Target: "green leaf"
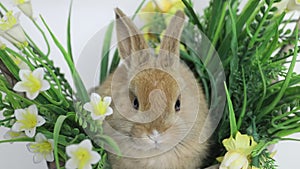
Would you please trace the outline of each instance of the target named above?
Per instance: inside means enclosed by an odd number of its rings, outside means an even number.
[[[105,135],[100,135],[102,136],[98,136],[101,141],[102,141],[113,149],[115,150],[116,154],[120,156],[121,154],[121,152],[117,143],[110,137]]]
[[[198,28],[202,31],[203,31],[203,27],[200,22],[198,17],[195,12],[190,3],[185,0],[182,0],[182,1],[186,7],[188,12],[189,12],[191,16],[193,19],[193,20]]]
[[[72,8],[73,0],[71,0],[69,8],[68,20],[67,29],[67,39],[68,53],[70,57],[70,58],[72,61],[73,62],[72,46],[71,41],[71,20]]]
[[[271,112],[276,106],[284,95],[287,88],[288,88],[290,80],[291,80],[293,72],[295,67],[298,54],[296,51],[298,51],[298,34],[299,30],[298,29],[298,24],[295,29],[295,40],[294,42],[295,46],[294,51],[294,55],[293,55],[291,63],[286,76],[285,79],[284,83],[283,83],[279,92],[277,96],[276,96],[271,104],[263,109],[258,115],[257,117],[258,121],[262,119],[265,115]]]
[[[234,111],[232,102],[230,96],[230,95],[227,88],[226,82],[224,82],[225,89],[227,98],[227,102],[229,110],[229,116],[231,136],[235,136],[238,130],[237,128],[236,119]]]
[[[120,60],[119,53],[118,55],[118,50],[116,50],[113,57],[111,64],[109,73],[111,73],[118,67]]]
[[[66,116],[63,115],[59,116],[56,122],[55,123],[53,134],[54,144],[54,153],[55,161],[57,169],[60,169],[60,160],[58,154],[58,145],[59,135],[61,128],[63,124],[66,119],[72,116],[74,116],[74,114],[70,114]]]
[[[114,22],[111,22],[108,27],[106,31],[103,45],[102,50],[102,58],[101,63],[100,80],[100,84],[102,84],[105,80],[107,76],[108,68],[109,57],[110,51],[110,47],[112,35],[114,24]]]
[[[0,144],[2,143],[6,143],[21,142],[34,142],[34,138],[31,138],[25,137],[23,138],[18,138],[6,140],[0,140]]]

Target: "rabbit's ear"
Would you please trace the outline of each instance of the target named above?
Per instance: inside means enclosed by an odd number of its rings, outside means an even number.
[[[172,53],[172,54],[178,56],[179,58],[180,43],[180,39],[182,32],[184,24],[184,20],[185,16],[183,12],[178,10],[171,20],[168,26],[164,35],[161,43],[160,54],[161,57],[166,55],[166,51],[168,54],[168,55]]]
[[[123,58],[125,58],[131,55],[136,52],[143,51],[148,53],[149,48],[143,36],[139,31],[137,28],[129,18],[118,8],[115,9],[116,19],[116,28],[118,44],[119,55]],[[138,58],[142,60],[144,59],[140,58]]]

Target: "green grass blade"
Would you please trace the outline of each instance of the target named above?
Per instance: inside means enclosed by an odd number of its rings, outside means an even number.
[[[110,51],[110,47],[112,35],[114,24],[114,22],[111,22],[108,27],[106,31],[103,45],[102,50],[102,58],[101,63],[100,80],[100,84],[103,83],[107,76],[108,71],[109,57]]]
[[[227,88],[226,82],[224,82],[225,89],[227,98],[227,102],[229,110],[229,116],[230,126],[230,130],[231,136],[235,136],[238,130],[237,128],[236,119],[234,111],[232,102],[230,96],[230,95]]]
[[[118,50],[116,50],[113,57],[111,64],[109,73],[111,73],[118,67],[120,60],[120,58],[118,54]]]
[[[68,53],[70,57],[70,58],[72,61],[74,63],[72,51],[71,35],[71,18],[72,10],[73,0],[71,0],[70,4],[68,17],[67,30],[67,43]]]
[[[285,79],[284,83],[282,85],[280,90],[278,94],[271,104],[265,108],[258,114],[257,119],[257,120],[261,120],[265,115],[269,113],[273,110],[284,95],[287,88],[288,88],[290,80],[291,80],[292,76],[293,72],[294,74],[294,69],[295,67],[298,54],[296,51],[298,51],[298,34],[299,30],[298,29],[298,24],[295,29],[295,40],[294,42],[295,46],[294,51],[294,55],[293,55],[291,63],[286,76]]]
[[[134,14],[131,19],[134,20],[137,15],[140,11],[146,1],[147,0],[142,0],[142,1],[136,10]]]
[[[193,20],[198,28],[202,31],[203,31],[203,27],[200,22],[198,17],[191,5],[187,0],[182,0],[182,1],[186,7],[188,12],[189,12],[193,19]]]
[[[66,116],[62,115],[58,117],[56,122],[55,123],[53,134],[54,146],[54,155],[56,166],[57,169],[60,169],[60,162],[58,154],[58,147],[59,135],[61,128],[63,124],[66,119],[73,115],[74,114],[71,114]]]

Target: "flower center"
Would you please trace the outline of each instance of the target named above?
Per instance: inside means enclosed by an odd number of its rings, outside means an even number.
[[[18,121],[24,125],[20,128],[23,129],[31,129],[35,127],[36,127],[37,123],[37,116],[27,111],[23,114],[23,120],[20,120]]]
[[[13,16],[12,11],[10,11],[6,13],[6,17],[1,18],[0,21],[0,30],[5,31],[9,30],[10,29],[15,25],[17,24],[17,19]]]
[[[299,5],[300,5],[300,0],[296,0],[296,4]]]
[[[89,151],[87,149],[83,148],[78,148],[76,152],[73,154],[75,154],[75,158],[78,160],[79,166],[78,164],[78,169],[82,169],[84,168],[86,164],[88,164],[91,159],[91,155]]]
[[[51,143],[50,143],[47,141],[43,141],[43,142],[31,144],[30,147],[35,153],[39,153],[46,154],[51,152],[52,151],[52,147]]]
[[[104,115],[106,113],[108,106],[108,104],[103,101],[100,101],[98,104],[94,105],[95,114],[100,115]]]
[[[28,88],[29,92],[33,93],[38,91],[40,90],[42,86],[41,81],[32,75],[32,74],[31,72],[29,76],[27,76],[27,81],[23,84]]]

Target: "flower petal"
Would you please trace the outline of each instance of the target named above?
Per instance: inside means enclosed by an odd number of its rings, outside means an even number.
[[[27,136],[31,138],[34,137],[34,136],[36,132],[36,127],[33,127],[35,128],[25,130],[26,137]]]
[[[39,163],[43,161],[44,159],[43,155],[39,153],[36,153],[33,158],[33,162],[35,163]]]
[[[27,90],[28,89],[24,86],[24,82],[23,81],[19,81],[21,82],[18,82],[14,85],[13,90],[19,92],[26,92]]]
[[[91,96],[91,102],[95,104],[98,104],[101,100],[101,96],[100,95],[96,93],[92,93]]]
[[[35,138],[35,142],[38,142],[39,143],[44,141],[48,139],[41,133],[37,133],[36,137]]]
[[[93,148],[91,141],[88,139],[86,139],[82,141],[79,145],[79,147],[86,148],[88,150],[92,150],[92,146]]]
[[[31,144],[32,145],[36,143],[30,143],[26,144],[26,146],[29,152],[34,153],[34,149],[31,148]]]
[[[32,72],[29,70],[25,69],[21,69],[19,72],[19,76],[22,82],[23,81],[27,81],[27,79],[28,75]]]
[[[40,68],[35,69],[32,73],[33,76],[40,80],[44,79],[44,72],[43,68],[40,67]]]
[[[109,115],[113,114],[113,110],[110,106],[109,108],[108,106],[106,114],[105,115],[105,116],[109,116]]]
[[[42,116],[37,116],[37,127],[42,126],[44,124],[45,124],[46,121],[45,120]]]
[[[23,120],[24,119],[23,115],[25,112],[25,110],[23,109],[16,109],[14,112],[14,114],[17,120]]]
[[[31,105],[27,108],[30,113],[36,115],[38,115],[38,110],[36,105],[34,104],[32,105]]]
[[[91,155],[92,159],[91,157],[91,163],[94,164],[98,163],[101,159],[101,157],[97,152],[93,151],[92,150]]]
[[[52,151],[51,153],[46,154],[46,161],[51,162],[55,161],[54,160],[54,156]]]
[[[26,97],[31,100],[34,100],[39,94],[39,92],[38,91],[33,93],[32,92],[28,92],[27,90],[26,95]]]
[[[84,109],[90,112],[93,112],[93,106],[89,103],[85,103],[83,106]]]
[[[50,89],[50,85],[48,81],[46,80],[42,80],[42,86],[40,90],[41,91],[45,91],[49,89]]]
[[[70,159],[66,162],[65,167],[67,169],[75,169],[79,166],[78,165],[77,161],[71,158],[72,159]]]
[[[75,152],[77,150],[78,146],[79,145],[70,145],[66,147],[66,152],[69,157],[73,157],[73,152]]]
[[[83,169],[92,169],[92,166],[88,164],[84,166]]]
[[[95,113],[91,113],[91,116],[93,120],[101,120],[101,121],[105,119],[105,116],[101,115],[96,115]]]
[[[104,97],[103,101],[104,101],[106,105],[110,105],[112,100],[112,98],[108,96],[107,96],[105,97]]]
[[[21,123],[17,122],[15,122],[12,127],[12,131],[17,132],[23,131],[25,130],[21,129],[23,125]]]

